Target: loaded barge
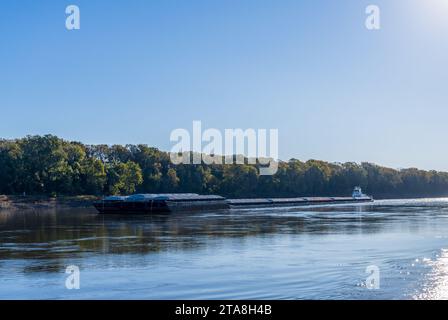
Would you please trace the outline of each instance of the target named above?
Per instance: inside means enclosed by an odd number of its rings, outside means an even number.
[[[193,193],[161,194],[139,194],[128,196],[115,196],[107,197],[93,204],[100,213],[165,213],[183,211],[202,211],[218,209],[247,208],[258,208],[288,206],[292,207],[298,206],[349,203],[373,202],[373,198],[362,193],[361,187],[355,187],[353,192],[352,197],[310,197],[288,198],[239,199],[227,199],[223,197],[215,195],[201,195]]]

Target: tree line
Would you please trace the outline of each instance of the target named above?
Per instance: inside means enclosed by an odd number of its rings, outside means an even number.
[[[271,176],[260,176],[257,165],[249,164],[240,165],[222,164],[174,165],[170,160],[169,153],[144,145],[89,145],[64,140],[52,135],[28,136],[24,138],[11,140],[0,140],[0,194],[56,195],[99,195],[145,193],[191,192],[203,194],[217,194],[229,197],[276,197],[321,196],[327,195],[336,196],[350,195],[354,186],[359,185],[369,194],[377,198],[408,197],[435,197],[448,195],[448,172],[426,171],[413,168],[397,170],[380,166],[370,163],[332,163],[316,160],[309,160],[305,162],[295,159],[280,161],[277,173]]]

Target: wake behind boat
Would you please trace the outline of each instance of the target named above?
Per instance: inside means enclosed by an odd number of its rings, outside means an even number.
[[[113,196],[107,197],[100,201],[94,202],[95,208],[101,213],[164,213],[182,211],[202,211],[218,209],[228,209],[237,208],[293,206],[314,205],[348,203],[369,202],[374,201],[372,197],[363,194],[360,187],[355,187],[351,197],[309,197],[287,198],[269,198],[247,199],[227,199],[221,196],[215,195],[201,195],[194,193],[147,194],[137,194],[129,196]]]

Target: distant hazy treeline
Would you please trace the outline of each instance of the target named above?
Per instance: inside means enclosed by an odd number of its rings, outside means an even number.
[[[369,163],[346,163],[342,164],[313,160],[304,162],[294,159],[280,163],[277,174],[270,176],[260,176],[255,165],[175,165],[171,163],[168,153],[143,145],[112,146],[102,145],[86,145],[76,142],[69,142],[50,135],[44,136],[31,136],[15,140],[0,140],[0,194],[21,194],[78,195],[127,194],[137,192],[153,193],[174,192],[214,193],[230,197],[285,197],[319,195],[350,195],[354,185],[360,185],[367,193],[377,197],[407,197],[440,196],[448,195],[448,173],[413,169],[394,170]]]

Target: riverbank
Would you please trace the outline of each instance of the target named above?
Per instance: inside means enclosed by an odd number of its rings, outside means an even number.
[[[0,211],[5,210],[26,210],[49,209],[58,208],[56,209],[73,208],[84,208],[91,207],[93,201],[100,199],[95,196],[63,196],[59,197],[37,196],[26,196],[4,195],[0,195]]]

